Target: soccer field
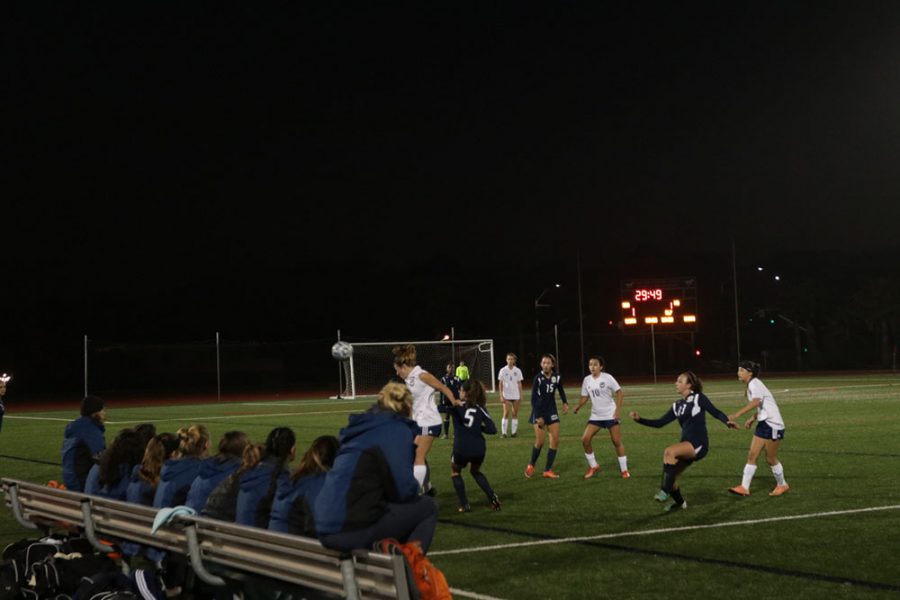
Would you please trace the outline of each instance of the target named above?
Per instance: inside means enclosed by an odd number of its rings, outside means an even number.
[[[680,481],[689,508],[668,514],[652,498],[660,482],[662,449],[680,438],[677,422],[657,431],[623,419],[622,432],[632,478],[620,479],[614,451],[604,430],[594,439],[594,449],[602,469],[594,479],[582,480],[586,464],[579,440],[590,411],[562,416],[562,438],[556,464],[559,480],[541,479],[546,449],[537,463],[538,475],[528,480],[523,475],[534,437],[524,417],[518,438],[489,437],[484,471],[503,503],[501,512],[493,512],[469,474],[464,477],[473,512],[459,513],[448,470],[452,440],[437,440],[429,458],[441,516],[430,557],[446,574],[457,598],[642,598],[656,595],[676,598],[789,596],[796,598],[889,598],[900,592],[900,379],[889,374],[792,378],[763,377],[780,405],[787,427],[780,456],[791,491],[778,499],[766,495],[775,482],[762,456],[749,498],[728,495],[727,488],[739,483],[752,432],[731,430],[709,417],[710,449],[708,456],[688,469]],[[153,421],[161,432],[194,422],[208,424],[215,443],[226,430],[241,429],[260,442],[274,426],[291,426],[298,435],[298,455],[319,435],[337,433],[350,413],[365,409],[372,400],[275,400],[263,402],[118,408],[113,397],[108,399],[107,441],[122,428]],[[0,438],[0,475],[40,482],[60,478],[59,454],[64,425],[77,414],[75,405],[65,412],[16,413],[6,416]],[[677,397],[670,382],[625,386],[624,413],[635,408],[645,417],[658,418]],[[745,403],[744,386],[735,380],[709,380],[703,390],[721,410],[731,414]],[[0,544],[33,535],[15,522],[8,508],[0,512]],[[499,426],[500,406],[493,396],[488,407]],[[577,399],[578,389],[567,388],[570,401]]]

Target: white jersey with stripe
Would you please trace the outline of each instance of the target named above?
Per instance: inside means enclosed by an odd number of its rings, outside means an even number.
[[[584,378],[581,390],[581,396],[590,398],[592,404],[590,420],[614,420],[616,410],[615,393],[621,389],[616,380],[609,374],[602,372],[596,379],[593,375],[589,375]]]
[[[405,382],[411,393],[413,398],[412,417],[420,427],[429,427],[442,424],[442,419],[438,411],[434,399],[435,389],[421,380],[420,375],[426,372],[417,364],[409,374],[405,380]]]
[[[502,386],[502,397],[508,400],[521,400],[520,385],[523,380],[523,375],[520,369],[516,365],[510,369],[508,365],[501,368],[499,372],[498,379]]]
[[[765,422],[774,429],[779,430],[785,428],[784,422],[776,402],[770,390],[757,378],[752,378],[748,385],[747,392],[748,402],[756,398],[760,399],[762,404],[758,407],[757,418],[757,422]]]

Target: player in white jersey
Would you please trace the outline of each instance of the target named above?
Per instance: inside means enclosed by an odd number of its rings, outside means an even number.
[[[416,453],[414,468],[414,475],[425,493],[431,492],[429,469],[426,459],[435,438],[441,435],[442,419],[435,403],[434,395],[436,390],[442,393],[453,403],[457,400],[452,391],[435,377],[417,365],[415,345],[405,345],[393,348],[395,371],[405,382],[413,397],[412,417],[421,429],[415,439]]]
[[[604,372],[605,360],[601,357],[589,357],[589,375],[584,378],[581,391],[581,400],[574,410],[575,415],[590,398],[592,403],[591,414],[581,439],[588,467],[583,479],[592,478],[600,469],[592,448],[592,440],[602,427],[608,429],[611,441],[615,448],[622,478],[628,479],[630,475],[627,466],[627,457],[621,439],[619,415],[624,397],[624,393],[614,377]]]
[[[742,496],[749,496],[751,482],[757,468],[756,462],[761,451],[765,448],[767,461],[776,480],[776,486],[768,495],[779,496],[789,491],[790,487],[785,480],[783,467],[778,458],[779,448],[785,432],[785,425],[779,409],[772,394],[758,377],[760,365],[751,361],[741,361],[737,374],[740,381],[747,384],[747,395],[748,403],[728,419],[733,421],[749,411],[756,409],[756,413],[744,425],[749,429],[756,420],[757,424],[743,472],[742,483],[729,489],[731,493]]]
[[[500,399],[502,403],[503,411],[501,423],[501,437],[505,439],[510,421],[509,417],[511,414],[511,437],[516,437],[518,429],[518,413],[521,399],[523,395],[523,375],[521,371],[516,365],[517,356],[511,352],[506,355],[506,365],[500,369],[498,376]]]

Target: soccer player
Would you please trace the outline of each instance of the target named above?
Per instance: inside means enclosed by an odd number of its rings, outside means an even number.
[[[417,363],[416,349],[414,345],[406,345],[393,348],[395,371],[405,382],[413,397],[412,417],[421,429],[415,439],[416,453],[414,465],[414,476],[421,486],[423,493],[433,493],[426,459],[435,438],[441,435],[442,420],[434,400],[435,389],[455,403],[456,398],[451,390],[431,374],[421,368]]]
[[[742,496],[750,496],[750,485],[757,468],[756,461],[764,447],[767,461],[776,480],[776,486],[768,495],[778,497],[791,489],[785,480],[783,467],[778,459],[780,444],[784,437],[785,427],[780,411],[771,392],[758,377],[760,364],[750,361],[741,361],[737,374],[739,380],[747,385],[747,395],[748,403],[736,413],[730,416],[730,420],[735,421],[747,412],[756,409],[756,413],[744,424],[748,430],[754,422],[758,422],[750,447],[746,464],[743,471],[742,484],[728,489],[731,493]]]
[[[529,422],[533,424],[535,435],[535,440],[530,461],[525,470],[525,477],[530,478],[534,472],[534,466],[541,452],[547,433],[550,438],[546,465],[542,477],[556,479],[560,476],[552,470],[557,451],[559,440],[559,417],[554,394],[558,391],[563,404],[563,412],[568,413],[568,403],[559,375],[556,371],[556,358],[551,354],[543,354],[541,361],[541,371],[534,378],[532,394],[532,412]]]
[[[682,428],[681,441],[667,447],[664,452],[664,460],[662,486],[654,498],[660,502],[666,502],[670,496],[675,502],[666,507],[667,511],[687,508],[687,504],[682,495],[676,479],[692,464],[704,458],[708,452],[709,444],[706,422],[707,411],[731,429],[737,428],[734,422],[729,420],[728,416],[713,405],[707,396],[702,393],[702,382],[693,372],[687,371],[680,374],[676,380],[675,387],[681,398],[675,402],[663,416],[658,419],[644,419],[634,410],[629,415],[639,424],[656,428],[660,428],[677,419]]]
[[[470,373],[465,361],[461,359],[457,368],[456,369],[456,375],[462,383],[470,378]]]
[[[451,414],[454,421],[455,435],[451,460],[452,481],[459,500],[459,512],[470,512],[471,508],[467,499],[464,482],[461,476],[461,470],[470,464],[470,473],[485,494],[494,510],[500,510],[500,502],[485,476],[480,470],[486,454],[486,446],[483,433],[496,434],[497,429],[486,409],[486,397],[483,385],[477,380],[464,381],[461,391],[461,397],[452,410]]]
[[[516,437],[518,428],[518,415],[520,403],[523,393],[523,373],[516,365],[518,356],[511,352],[506,355],[506,365],[500,369],[498,376],[500,399],[502,403],[503,413],[501,423],[501,437],[505,438],[510,424],[509,416],[511,415],[511,437]]]
[[[450,412],[454,405],[448,396],[441,393],[439,410],[442,414],[443,424],[443,430],[442,439],[447,439],[450,431],[450,420],[451,422]],[[454,397],[458,398],[461,382],[459,378],[455,375],[453,362],[449,362],[446,366],[445,373],[441,378],[441,382],[449,389],[453,392]]]
[[[590,357],[589,362],[590,374],[583,379],[580,402],[573,411],[576,415],[580,409],[590,398],[592,405],[591,414],[581,439],[588,467],[583,479],[591,479],[600,469],[592,449],[592,440],[602,427],[608,429],[611,442],[615,447],[622,479],[630,478],[627,466],[627,458],[621,438],[619,417],[624,395],[623,391],[613,376],[604,372],[605,360],[601,357]]]

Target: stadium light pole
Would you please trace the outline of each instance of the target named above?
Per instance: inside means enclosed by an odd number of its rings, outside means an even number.
[[[557,283],[544,289],[534,300],[535,318],[536,358],[537,359],[541,354],[540,350],[539,319],[539,309],[542,308],[549,307],[549,304],[541,304],[541,300],[547,292],[552,289],[562,287]]]

